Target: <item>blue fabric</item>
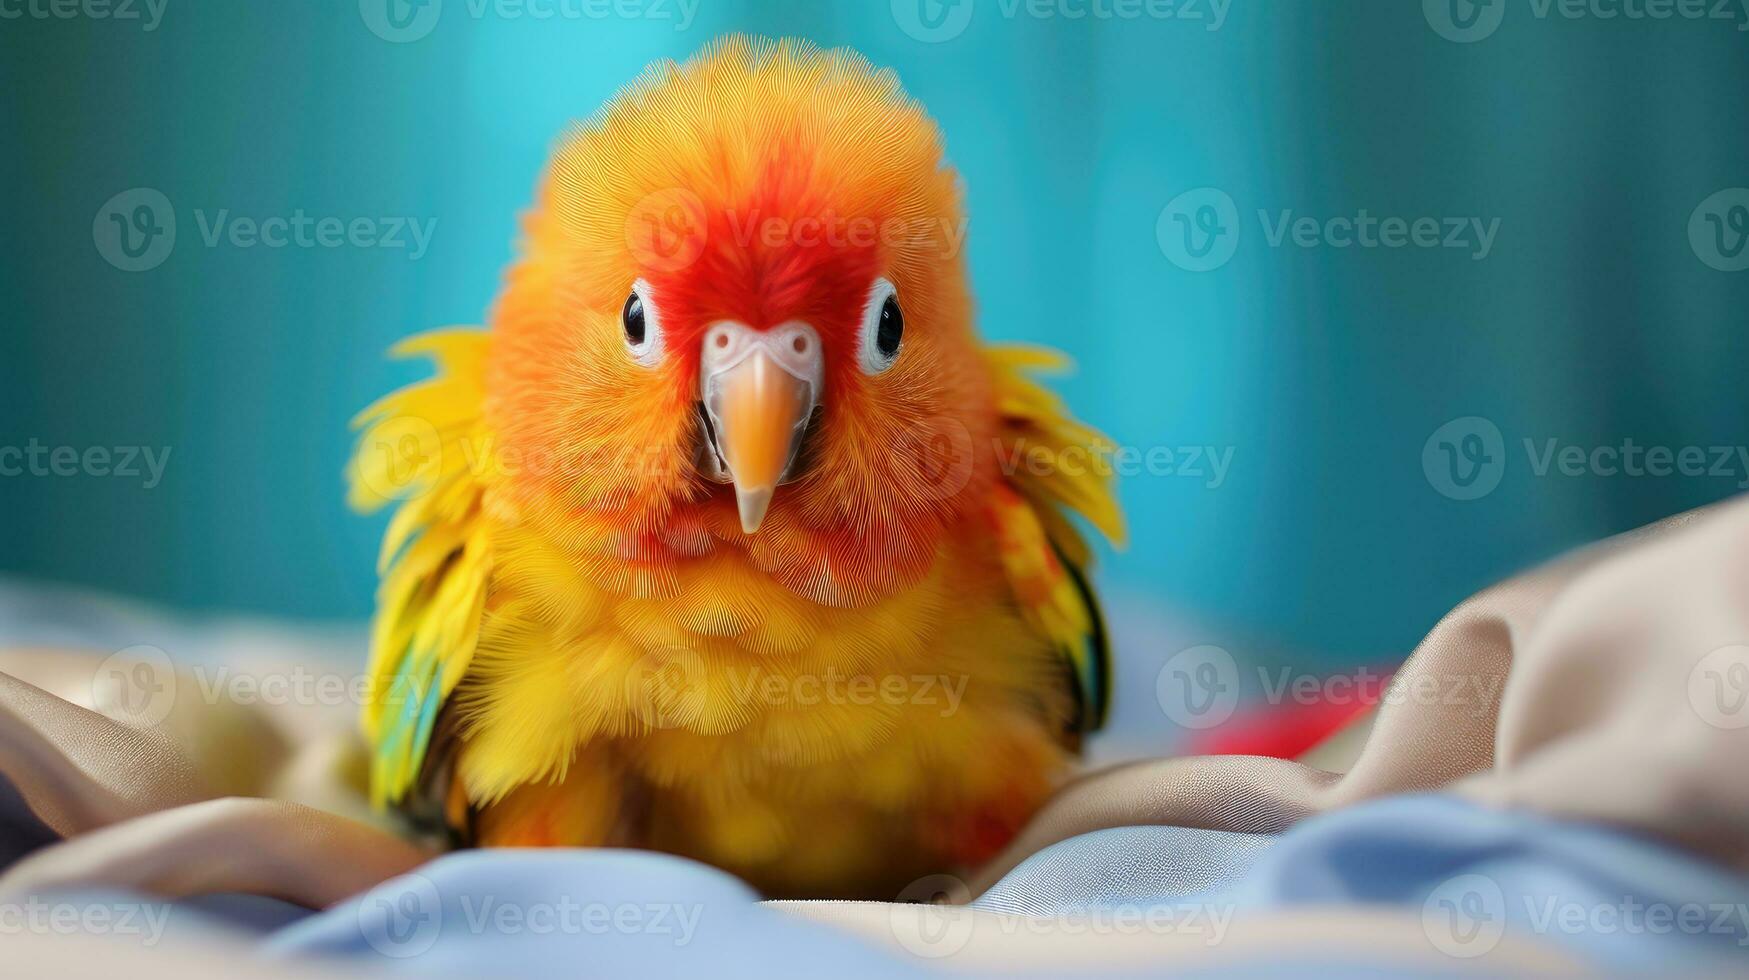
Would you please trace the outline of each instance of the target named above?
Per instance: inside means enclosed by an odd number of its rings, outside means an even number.
[[[1276,839],[1270,835],[1213,831],[1187,828],[1143,826],[1097,831],[1066,841],[1031,856],[972,904],[976,907],[995,912],[1035,915],[1065,914],[1103,906],[1143,904],[1211,891],[1238,883]]]
[[[734,877],[695,862],[647,852],[608,850],[497,850],[452,854],[270,937],[265,948],[275,956],[339,958],[390,975],[429,977],[544,977],[561,968],[566,976],[615,978],[646,975],[768,978],[774,974],[829,975],[838,980],[896,975],[896,961],[861,942],[758,903],[756,894]]]
[[[1653,842],[1605,829],[1482,808],[1452,796],[1389,799],[1311,820],[1276,839],[1178,828],[1140,827],[1098,832],[1060,843],[1022,864],[977,904],[988,909],[1050,913],[1098,907],[1180,905],[1231,909],[1240,916],[1300,905],[1392,905],[1423,915],[1430,943],[1454,946],[1453,966],[1503,928],[1562,945],[1604,968],[1639,969],[1725,958],[1749,969],[1749,881]],[[753,894],[723,874],[679,859],[630,852],[466,853],[435,862],[421,872],[441,897],[432,907],[437,935],[428,953],[387,964],[371,943],[386,941],[381,893],[338,907],[278,935],[270,944],[278,955],[330,954],[431,975],[465,975],[489,968],[500,976],[536,975],[562,961],[582,977],[709,968],[720,976],[772,975],[771,950],[782,950],[780,974],[830,967],[835,976],[898,976],[910,969],[856,940],[754,904]],[[462,909],[470,899],[476,923],[487,897],[535,908],[567,894],[581,903],[690,906],[700,912],[693,936],[615,933],[534,938],[481,934]],[[1669,909],[1667,931],[1658,912],[1644,919],[1643,909]],[[1472,921],[1450,921],[1449,902]],[[1282,961],[1308,964],[1286,949]]]
[[[1057,844],[1025,862],[976,903],[986,909],[1052,915],[1092,909],[1204,909],[1237,918],[1300,906],[1392,907],[1419,916],[1431,948],[1448,952],[1453,971],[1498,941],[1502,931],[1559,945],[1603,971],[1697,968],[1749,972],[1749,880],[1656,842],[1608,829],[1488,809],[1450,795],[1391,798],[1310,820],[1277,838],[1163,827],[1134,827],[1092,833]],[[737,879],[694,862],[652,853],[606,850],[503,851],[455,853],[324,912],[302,916],[266,901],[183,903],[170,919],[172,933],[220,925],[255,935],[265,956],[344,963],[368,975],[437,977],[613,977],[706,974],[723,978],[826,974],[836,980],[917,975],[917,966],[861,939],[764,905]],[[1382,975],[1389,963],[1368,963],[1363,949],[1342,960],[1288,948],[1242,964],[1241,975],[1291,967],[1297,975]],[[115,903],[113,894],[83,899]]]
[[[1303,905],[1392,906],[1420,914],[1431,945],[1460,959],[1486,951],[1503,931],[1558,944],[1606,969],[1657,969],[1682,960],[1731,960],[1740,972],[1749,970],[1749,880],[1650,840],[1604,828],[1485,808],[1447,794],[1391,798],[1308,820],[1263,846],[1248,836],[1145,826],[1104,831],[1064,841],[1027,860],[977,904],[1010,909],[1067,910],[1116,906],[1232,909],[1239,915]],[[1132,862],[1136,853],[1157,853],[1167,841],[1181,848],[1177,855],[1156,857],[1147,872],[1123,875],[1103,873]],[[1183,884],[1210,873],[1231,872],[1230,880],[1205,889],[1172,887]],[[1044,869],[1084,869],[1070,876]],[[1212,871],[1203,866],[1211,855],[1218,860]]]

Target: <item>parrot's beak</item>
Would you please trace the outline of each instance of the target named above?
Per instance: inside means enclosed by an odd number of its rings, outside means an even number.
[[[823,383],[823,360],[819,336],[805,324],[793,323],[762,332],[731,322],[721,322],[706,331],[700,362],[700,399],[710,423],[709,435],[725,476],[734,484],[741,526],[746,534],[757,532],[778,486],[789,479]]]

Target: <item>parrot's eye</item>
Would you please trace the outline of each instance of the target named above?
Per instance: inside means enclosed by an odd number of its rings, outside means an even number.
[[[662,351],[660,324],[656,311],[650,300],[650,286],[643,280],[637,280],[622,309],[622,326],[627,347],[634,360],[646,366],[652,366],[659,361]]]
[[[647,325],[642,299],[634,292],[628,298],[622,311],[622,318],[628,343],[635,347],[646,343]]]
[[[865,307],[863,322],[859,336],[859,363],[866,374],[879,374],[892,366],[901,350],[904,330],[904,318],[896,296],[896,289],[888,279],[880,278],[875,281]]]

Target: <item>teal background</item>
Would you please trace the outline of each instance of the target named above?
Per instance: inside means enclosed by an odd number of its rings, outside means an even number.
[[[1405,650],[1451,604],[1489,581],[1564,548],[1732,494],[1745,477],[1534,476],[1520,443],[1737,446],[1746,438],[1749,274],[1709,269],[1688,243],[1690,213],[1713,192],[1749,185],[1749,37],[1736,22],[1538,19],[1529,0],[1508,2],[1498,31],[1474,44],[1445,40],[1410,0],[1232,2],[1218,31],[1205,20],[1006,17],[1001,0],[976,0],[962,32],[933,44],[902,31],[903,2],[699,2],[696,19],[470,17],[466,0],[448,0],[427,37],[394,44],[369,31],[358,4],[170,0],[155,31],[115,19],[0,19],[0,445],[170,446],[161,486],[115,477],[0,477],[0,571],[112,590],[183,608],[353,620],[369,614],[379,522],[346,511],[340,479],[353,411],[422,371],[381,356],[395,339],[439,325],[478,322],[492,300],[539,170],[557,136],[655,58],[684,56],[726,30],[802,36],[888,64],[939,119],[969,192],[969,256],[985,335],[1047,342],[1072,352],[1080,371],[1061,385],[1078,412],[1130,446],[1230,446],[1233,467],[1218,489],[1184,476],[1137,476],[1122,487],[1133,543],[1100,569],[1113,589],[1292,647],[1315,663],[1366,661]],[[1494,251],[1267,247],[1255,211],[1303,213],[1499,218]],[[205,247],[192,213],[407,217],[438,221],[430,251]],[[93,218],[114,193],[156,187],[177,207],[178,245],[162,266],[134,274],[111,267],[94,247]],[[1509,463],[1497,490],[1473,502],[1444,497],[1423,473],[1423,444],[1445,421],[1485,416],[1503,432]],[[1162,208],[1180,193],[1209,185],[1236,201],[1241,236],[1231,262],[1200,274],[1173,265],[1155,237]]]

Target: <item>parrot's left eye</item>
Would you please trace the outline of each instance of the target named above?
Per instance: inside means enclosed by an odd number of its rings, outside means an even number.
[[[888,279],[880,278],[875,281],[865,306],[863,321],[859,333],[858,355],[859,364],[865,373],[872,375],[881,373],[891,367],[899,355],[903,340],[904,318],[896,294],[896,288]]]
[[[645,366],[652,366],[660,360],[662,349],[662,338],[659,319],[655,308],[651,301],[651,291],[648,283],[641,279],[636,282],[622,309],[621,319],[627,348],[635,361]]]

